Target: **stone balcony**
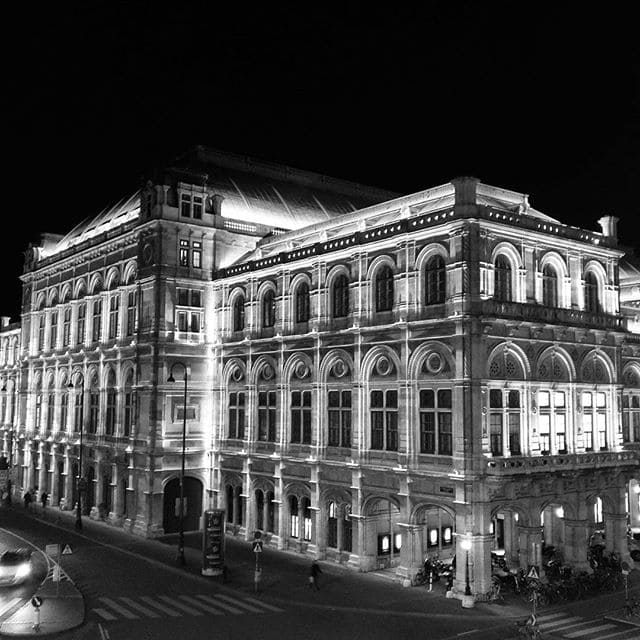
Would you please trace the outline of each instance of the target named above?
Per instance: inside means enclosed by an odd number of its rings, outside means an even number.
[[[625,326],[625,319],[620,316],[603,313],[592,313],[581,310],[551,307],[536,304],[512,302],[505,302],[493,300],[483,300],[481,308],[482,316],[491,316],[522,321],[539,322],[550,324],[560,324],[611,330],[623,330]]]
[[[496,476],[509,476],[540,473],[574,471],[585,469],[591,470],[629,465],[638,465],[639,453],[635,451],[602,451],[574,454],[562,454],[547,456],[520,456],[488,459],[486,463],[486,474]]]

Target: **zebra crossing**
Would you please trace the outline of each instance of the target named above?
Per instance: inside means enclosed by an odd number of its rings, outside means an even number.
[[[640,635],[639,627],[608,619],[588,619],[581,616],[576,616],[566,612],[556,612],[537,616],[537,622],[542,634],[551,634],[555,637],[560,637],[575,640],[637,640]]]
[[[273,613],[280,613],[284,610],[277,607],[248,596],[238,597],[232,597],[222,594],[157,594],[133,597],[109,597],[103,596],[95,598],[100,605],[90,610],[103,621],[110,621],[126,619],[131,620],[143,618],[152,618],[213,615],[239,615]]]

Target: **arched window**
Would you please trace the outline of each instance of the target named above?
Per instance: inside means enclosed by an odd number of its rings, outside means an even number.
[[[269,328],[275,325],[275,315],[276,308],[275,295],[274,290],[270,289],[265,292],[262,303],[262,328]]]
[[[592,313],[598,313],[600,310],[600,304],[598,292],[598,285],[596,277],[594,273],[590,271],[585,275],[585,310]]]
[[[542,292],[543,304],[548,307],[558,307],[558,279],[556,271],[552,266],[547,264],[543,269],[542,278]]]
[[[349,310],[349,282],[345,274],[340,274],[335,280],[333,287],[333,317],[335,318],[348,316]]]
[[[511,266],[508,260],[503,256],[498,256],[494,266],[495,276],[494,283],[494,299],[501,301],[512,301],[512,281]]]
[[[67,430],[68,413],[69,395],[66,385],[61,391],[60,400],[61,409],[60,410],[60,418],[59,431],[63,432]]]
[[[296,304],[295,315],[296,323],[303,323],[308,322],[310,313],[310,305],[309,288],[307,283],[303,282],[297,287],[295,299],[295,306]]]
[[[394,297],[394,277],[391,268],[385,265],[377,271],[375,282],[375,298],[376,312],[390,311],[393,307]]]
[[[38,381],[35,392],[35,412],[34,431],[41,431],[42,407],[42,386],[40,381]]]
[[[312,522],[310,502],[309,498],[304,497],[301,501],[302,510],[303,518],[303,540],[307,541],[311,541],[312,537]]]
[[[445,264],[441,255],[435,255],[427,262],[425,272],[425,304],[427,305],[444,303],[445,299],[445,289],[446,285],[445,274]]]
[[[243,296],[238,296],[235,300],[233,306],[233,332],[243,331],[245,326],[245,302]]]
[[[78,377],[74,384],[74,432],[79,433],[82,429],[84,414],[84,397],[83,382],[81,377]]]
[[[336,504],[335,502],[330,502],[328,508],[328,516],[327,539],[327,546],[331,548],[338,548],[338,522]]]

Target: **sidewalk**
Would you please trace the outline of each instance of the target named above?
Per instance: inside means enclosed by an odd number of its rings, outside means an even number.
[[[59,586],[48,577],[33,595],[43,601],[39,609],[39,620],[36,614],[36,609],[28,602],[0,625],[0,635],[25,636],[52,634],[72,629],[81,625],[84,621],[85,609],[83,596],[70,580],[61,580]],[[36,621],[40,622],[36,629]]]

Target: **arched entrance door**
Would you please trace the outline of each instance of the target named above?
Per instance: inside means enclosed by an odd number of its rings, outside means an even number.
[[[437,556],[441,559],[451,558],[455,553],[454,539],[455,521],[453,514],[443,508],[436,505],[425,505],[417,514],[416,519],[417,523],[422,524],[421,537],[423,561],[429,556]]]
[[[363,555],[367,560],[363,566],[361,561],[361,569],[366,571],[381,568],[397,567],[400,562],[400,554],[402,543],[402,534],[399,526],[400,518],[400,512],[397,506],[390,500],[382,498],[370,501],[366,506],[365,517],[365,547]],[[374,562],[369,562],[372,557]]]
[[[202,499],[203,487],[201,481],[193,477],[185,476],[184,483],[183,531],[199,530],[202,512]],[[165,533],[179,532],[180,527],[179,517],[180,513],[179,502],[180,486],[178,478],[174,478],[167,483],[164,490],[163,513],[163,526]]]

